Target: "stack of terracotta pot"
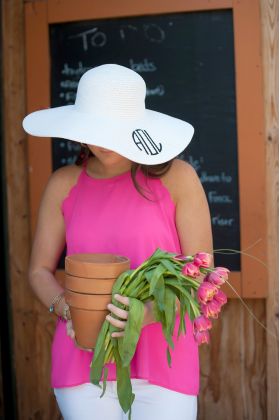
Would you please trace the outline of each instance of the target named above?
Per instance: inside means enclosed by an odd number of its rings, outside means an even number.
[[[87,349],[94,349],[98,335],[106,316],[109,313],[106,305],[112,301],[112,288],[115,281],[122,272],[130,269],[130,262],[128,258],[112,254],[100,254],[74,254],[65,258],[65,293],[66,301],[69,306],[77,343],[81,347]]]

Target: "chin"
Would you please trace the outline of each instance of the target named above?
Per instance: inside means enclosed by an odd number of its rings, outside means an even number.
[[[109,161],[117,163],[121,163],[126,159],[116,153],[112,151],[108,151],[104,152],[99,152],[98,156],[97,154],[96,157],[100,160]]]
[[[116,152],[113,151],[108,149],[97,146],[89,146],[89,148],[97,159],[102,163],[106,165],[111,165],[118,166],[118,165],[122,166],[126,164],[126,162],[131,162],[126,158]]]

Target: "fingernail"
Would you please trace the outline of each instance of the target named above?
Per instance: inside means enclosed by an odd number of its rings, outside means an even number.
[[[109,303],[107,306],[108,309],[111,309],[112,307],[111,303],[110,305]]]
[[[119,295],[117,294],[115,294],[114,297],[115,298],[119,297]]]

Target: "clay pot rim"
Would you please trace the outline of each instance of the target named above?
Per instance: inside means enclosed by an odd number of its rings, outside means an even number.
[[[79,295],[83,295],[98,296],[106,296],[104,295],[110,296],[108,295],[112,296],[112,294],[108,293],[93,293],[77,291],[72,289],[67,288],[64,290],[66,290]]]
[[[95,280],[97,279],[101,281],[106,280],[104,281],[109,280],[113,280],[117,278],[115,277],[104,277],[106,278],[100,277],[101,278],[97,277],[92,277],[78,276],[66,271],[65,270],[65,275],[73,277],[80,279],[90,280],[94,279]]]
[[[102,265],[107,265],[105,266],[111,265],[115,266],[116,265],[122,265],[122,264],[130,262],[130,259],[124,256],[114,254],[110,253],[80,253],[78,254],[74,254],[68,255],[64,258],[68,260],[70,260],[71,259],[76,261],[81,264],[88,264],[93,265],[91,264]],[[121,260],[119,261],[114,261],[110,262],[100,261],[101,262],[95,261],[86,261],[78,259],[82,256],[84,257],[88,256],[92,256],[93,255],[108,256],[112,256],[115,258]]]
[[[101,312],[101,311],[105,313],[110,313],[110,311],[106,309],[93,309],[83,308],[76,306],[70,306],[70,311],[72,308],[72,311],[75,310],[90,312]]]

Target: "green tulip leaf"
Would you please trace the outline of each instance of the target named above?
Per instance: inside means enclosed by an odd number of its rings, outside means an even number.
[[[167,347],[167,359],[169,368],[171,368],[171,356],[170,349],[171,348]]]
[[[161,263],[165,268],[166,269],[177,278],[180,279],[181,277],[181,271],[177,270],[176,269],[170,261],[166,259],[165,259],[161,261]]]
[[[97,340],[96,346],[94,351],[94,355],[91,363],[90,370],[90,378],[92,383],[99,386],[99,382],[102,375],[102,372],[105,359],[105,337],[109,328],[109,323],[106,319],[103,324]]]
[[[119,275],[119,276],[115,282],[112,289],[112,295],[113,295],[119,292],[124,282],[129,279],[130,275],[133,271],[134,270],[127,270]]]
[[[117,381],[117,391],[119,402],[124,413],[130,412],[131,416],[131,407],[135,397],[135,395],[132,391],[132,386],[130,378],[130,367],[123,367],[122,365],[120,356],[117,348],[114,348],[114,356],[116,361]]]
[[[124,332],[124,337],[120,340],[119,345],[120,355],[122,362],[123,367],[127,367],[135,353],[136,348],[140,335],[142,327],[144,316],[144,304],[140,300],[130,297],[129,298],[130,303],[129,308],[129,313]]]
[[[180,323],[178,332],[178,336],[177,336],[178,338],[181,333],[186,334],[186,328],[185,319],[186,309],[185,300],[183,299],[181,299],[180,308]]]
[[[167,341],[167,342],[172,349],[174,349],[174,344],[172,338],[175,324],[176,314],[176,295],[170,288],[166,288],[165,291],[165,321],[162,325],[163,332]]]
[[[161,322],[165,323],[165,316],[163,312],[159,310],[158,304],[156,300],[154,300],[153,303],[153,309],[152,307],[153,312],[153,316],[156,322]]]
[[[103,384],[103,390],[101,396],[100,394],[100,398],[102,398],[106,391],[107,380],[108,374],[108,369],[106,366],[104,369]]]
[[[166,310],[165,309],[165,283],[164,278],[161,274],[161,276],[157,278],[157,279],[154,283],[152,289],[152,295],[151,293],[151,288],[150,290],[150,294],[151,294],[157,302],[159,310],[162,311]]]

